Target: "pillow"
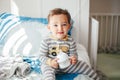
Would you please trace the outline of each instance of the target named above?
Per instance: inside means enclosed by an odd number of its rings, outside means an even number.
[[[29,55],[36,54],[40,51],[37,50],[39,50],[39,46],[41,41],[44,37],[45,36],[49,34],[49,31],[46,26],[47,24],[48,23],[46,18],[35,18],[23,16],[17,16],[13,14],[9,13],[4,13],[0,15],[0,23],[1,21],[0,26],[0,45],[3,45],[2,54],[5,56],[12,56],[17,53],[20,54],[24,54],[25,56]],[[70,36],[71,32],[72,26],[68,33]]]
[[[12,30],[8,32],[8,34],[5,39],[4,38],[5,44],[3,50],[4,57],[5,56],[9,55],[12,56],[16,54],[20,54],[24,56],[34,56],[39,53],[39,49],[40,43],[43,38],[42,34],[41,33],[42,29],[44,29],[46,25],[36,22],[23,22],[25,23],[21,23],[21,24],[16,26],[15,28],[11,29]],[[49,30],[47,31],[47,28],[46,29],[47,32],[44,33],[49,34]]]
[[[34,18],[22,16],[17,16],[13,14],[8,13],[4,13],[0,15],[0,22],[1,20],[0,27],[0,33],[1,31],[0,36],[0,44],[4,43],[4,39],[7,34],[12,28],[16,27],[16,25],[20,24],[27,21],[32,22],[37,22],[45,24],[47,24],[47,19],[45,18]]]
[[[17,53],[20,54],[24,54],[25,56],[30,55],[32,55],[32,53],[36,53],[36,55],[39,49],[39,45],[44,36],[43,37],[43,32],[44,30],[44,35],[47,34],[45,35],[49,34],[49,30],[45,27],[47,23],[47,19],[45,18],[34,18],[21,16],[17,16],[9,13],[4,13],[0,15],[1,22],[0,25],[0,45],[3,45],[2,55],[7,56],[12,56]]]

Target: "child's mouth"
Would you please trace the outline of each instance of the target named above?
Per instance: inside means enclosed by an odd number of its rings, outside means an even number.
[[[58,34],[64,34],[64,32],[58,32]]]

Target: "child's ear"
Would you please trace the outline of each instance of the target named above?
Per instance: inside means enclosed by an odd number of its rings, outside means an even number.
[[[70,29],[71,25],[70,23],[68,28]]]

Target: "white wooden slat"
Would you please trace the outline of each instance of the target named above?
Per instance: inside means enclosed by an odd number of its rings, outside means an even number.
[[[96,19],[92,18],[91,20],[92,22],[91,27],[91,31],[90,36],[91,34],[90,47],[90,58],[91,66],[92,64],[95,71],[96,69],[97,55],[98,41],[98,39],[99,27],[99,23]]]
[[[107,13],[108,14],[104,13],[100,14],[102,13],[91,13],[91,15],[89,16],[93,17],[93,15],[95,19],[99,21],[99,41],[98,45],[101,52],[101,48],[103,52],[104,51],[107,49],[111,50],[109,49],[117,50],[118,47],[120,47],[118,44],[119,42],[120,44],[119,35],[120,37],[119,32],[119,27],[120,29],[119,25],[120,26],[119,20],[120,22],[120,14],[117,14]]]

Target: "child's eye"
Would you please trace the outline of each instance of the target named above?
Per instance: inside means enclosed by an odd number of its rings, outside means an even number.
[[[61,25],[63,26],[67,26],[67,24],[65,23],[63,24]]]
[[[59,25],[54,24],[56,25],[52,25],[56,27]]]

